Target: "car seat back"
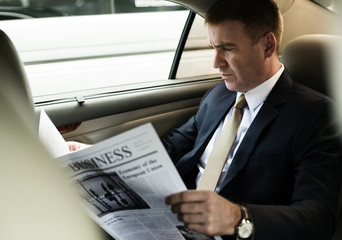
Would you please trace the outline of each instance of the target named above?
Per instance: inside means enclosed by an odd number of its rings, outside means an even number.
[[[319,34],[315,34],[313,35],[304,35],[293,40],[285,47],[281,57],[281,62],[286,66],[295,82],[305,85],[322,93],[332,98],[334,97],[331,90],[332,82],[332,51],[334,51],[341,40],[339,36]],[[340,195],[340,208],[335,231],[332,240],[338,240],[342,239],[342,189]]]
[[[4,32],[0,30],[0,90],[1,94],[5,95],[11,102],[15,103],[17,109],[21,112],[23,117],[26,118],[25,122],[32,124],[34,123],[34,110],[31,92],[22,63],[13,44],[9,38]]]
[[[55,159],[52,159],[40,142],[36,133],[31,126],[34,122],[34,110],[30,91],[21,62],[13,45],[5,33],[0,30],[0,131],[1,135],[0,142],[0,182],[1,196],[0,205],[1,239],[54,240],[67,239],[84,240],[103,239],[96,224],[87,217],[83,208],[80,204],[80,200],[73,188]]]
[[[311,35],[303,35],[289,42],[289,43],[285,48],[281,56],[281,61],[286,67],[295,81],[318,91],[322,92],[322,93],[331,97],[330,91],[331,77],[331,53],[339,40],[339,36],[320,34],[313,34]]]

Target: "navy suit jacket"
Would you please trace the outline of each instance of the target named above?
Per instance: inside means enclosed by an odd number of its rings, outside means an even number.
[[[333,231],[336,214],[338,210],[338,199],[341,181],[341,150],[340,135],[338,131],[336,118],[332,117],[331,112],[334,105],[331,99],[306,87],[294,83],[286,70],[285,70],[267,98],[248,130],[234,158],[219,194],[234,202],[245,204],[251,211],[255,227],[254,240],[261,240],[273,239],[297,240],[329,239]],[[197,163],[212,135],[235,101],[236,93],[226,89],[224,81],[209,91],[202,100],[198,112],[189,121],[162,140],[183,180],[189,189],[195,189],[195,179],[198,172]],[[230,236],[223,236],[224,239],[230,239]]]

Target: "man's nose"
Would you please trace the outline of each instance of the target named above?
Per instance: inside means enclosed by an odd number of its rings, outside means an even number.
[[[216,69],[223,68],[227,66],[227,64],[228,64],[223,55],[222,52],[216,49],[215,48],[215,52],[213,66]]]

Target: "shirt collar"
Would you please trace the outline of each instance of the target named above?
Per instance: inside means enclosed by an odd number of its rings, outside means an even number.
[[[284,70],[284,65],[282,64],[281,63],[281,67],[275,75],[274,75],[269,79],[252,89],[245,93],[244,93],[248,106],[251,111],[254,111],[258,106],[264,102],[271,91],[280,77]],[[241,92],[237,92],[236,100],[242,94]]]

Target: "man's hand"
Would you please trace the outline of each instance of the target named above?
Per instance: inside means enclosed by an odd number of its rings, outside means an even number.
[[[70,152],[74,152],[79,150],[92,146],[90,145],[78,142],[72,141],[68,141],[67,144],[69,148]]]
[[[226,199],[215,193],[210,191],[185,191],[171,195],[166,198],[166,203],[171,206],[171,210],[178,215],[178,219],[183,222],[188,229],[194,231],[210,236],[227,235],[233,235],[236,227],[241,218],[241,213],[239,205],[232,203]]]

